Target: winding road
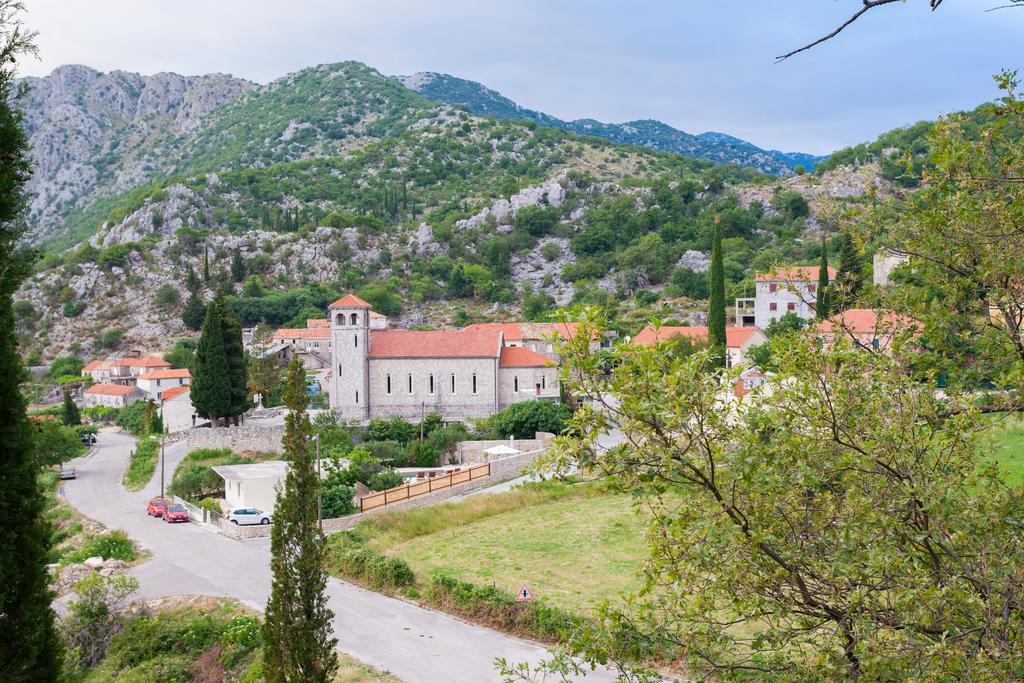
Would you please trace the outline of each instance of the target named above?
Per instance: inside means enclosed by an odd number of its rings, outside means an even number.
[[[172,595],[197,594],[235,598],[253,608],[263,610],[271,587],[269,539],[234,540],[194,524],[170,525],[145,514],[145,502],[159,492],[160,469],[143,492],[127,492],[120,482],[136,440],[122,433],[103,432],[92,454],[72,462],[79,478],[65,483],[65,497],[77,510],[113,529],[122,529],[152,555],[152,559],[133,568],[130,573],[140,581],[140,596],[148,599]],[[334,612],[333,628],[341,650],[379,669],[387,671],[410,683],[480,683],[500,680],[492,660],[500,655],[510,662],[538,662],[547,655],[544,647],[331,578],[328,583],[329,605]],[[184,444],[176,444],[166,448],[165,479],[168,483],[175,468],[185,454]],[[613,671],[601,669],[590,673],[585,681],[615,681]]]

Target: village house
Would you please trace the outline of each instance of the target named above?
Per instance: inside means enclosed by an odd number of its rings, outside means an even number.
[[[445,420],[452,421],[486,417],[514,403],[527,400],[559,401],[560,397],[557,364],[547,356],[524,346],[507,345],[501,328],[424,331],[392,330],[371,315],[370,304],[350,294],[330,305],[331,361],[330,406],[343,418],[363,421],[378,417],[400,417],[417,420],[426,413],[440,413]]]
[[[500,331],[503,335],[505,345],[511,347],[524,347],[547,356],[553,360],[558,360],[556,346],[559,341],[568,341],[574,339],[578,333],[579,324],[573,322],[517,323],[480,323],[467,326],[462,331]],[[616,332],[605,332],[600,339],[596,339],[591,342],[592,349],[611,347],[616,337]]]
[[[191,385],[191,375],[189,369],[158,369],[137,376],[136,386],[147,394],[148,399],[159,400],[166,390]]]
[[[272,512],[275,508],[278,487],[282,486],[288,471],[288,462],[276,460],[271,460],[256,463],[233,465],[216,466],[211,469],[225,481],[225,504],[227,509],[246,508],[255,508],[264,512]]]
[[[117,359],[94,360],[84,366],[81,373],[83,377],[89,376],[94,383],[125,384],[133,384],[140,375],[156,370],[169,369],[172,365],[163,359],[150,355],[144,356],[140,355]]]
[[[757,273],[755,277],[755,298],[736,298],[735,303],[735,318],[737,327],[754,327],[765,329],[772,322],[791,312],[805,320],[814,319],[817,294],[817,285],[820,271],[820,267],[792,267],[778,269],[765,273]],[[835,279],[836,271],[830,267],[828,273],[830,283]]]
[[[767,338],[763,332],[756,327],[726,327],[726,356],[727,368],[745,364],[749,350],[753,347],[767,342]],[[708,328],[704,326],[663,326],[656,328],[652,326],[647,326],[631,340],[633,344],[644,346],[650,346],[657,343],[670,340],[674,337],[681,336],[689,338],[695,344],[703,345],[707,343],[708,337]]]
[[[83,392],[84,402],[87,407],[102,406],[113,408],[122,408],[132,403],[146,398],[146,392],[133,385],[99,383],[89,387]]]
[[[174,433],[192,428],[196,424],[194,420],[195,410],[191,402],[189,384],[166,389],[161,393],[160,402],[160,408],[163,419],[163,423],[167,432]],[[198,423],[203,424],[208,420],[200,418]]]
[[[876,351],[887,351],[893,340],[897,335],[907,332],[914,333],[921,325],[913,319],[893,312],[883,312],[877,309],[856,309],[849,309],[818,324],[816,330],[825,345],[831,345],[837,338],[844,337],[862,349]]]

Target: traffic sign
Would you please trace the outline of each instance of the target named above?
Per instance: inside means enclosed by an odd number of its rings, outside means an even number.
[[[531,592],[527,584],[523,584],[523,585],[518,592],[515,598],[515,601],[531,601],[535,599]]]

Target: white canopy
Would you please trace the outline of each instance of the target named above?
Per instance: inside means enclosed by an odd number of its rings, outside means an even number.
[[[491,455],[504,455],[519,454],[520,451],[509,446],[503,445],[497,445],[484,450],[484,453]]]

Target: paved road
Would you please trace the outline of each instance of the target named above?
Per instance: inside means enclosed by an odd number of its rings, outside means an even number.
[[[263,609],[271,587],[268,540],[235,541],[194,524],[171,525],[145,515],[145,501],[159,490],[159,470],[144,491],[130,494],[120,483],[135,438],[119,433],[102,433],[94,453],[73,463],[79,478],[66,483],[67,500],[86,515],[114,529],[122,529],[153,555],[153,559],[134,568],[131,573],[140,580],[140,594],[146,598],[183,594],[198,594],[233,597],[256,609]],[[493,658],[500,655],[512,662],[539,662],[547,653],[539,646],[331,578],[328,583],[329,605],[336,615],[332,627],[343,651],[412,683],[477,683],[500,680],[493,667]],[[170,446],[166,452],[166,482],[184,454],[184,445]],[[586,681],[613,681],[615,676],[605,669],[590,673]]]

